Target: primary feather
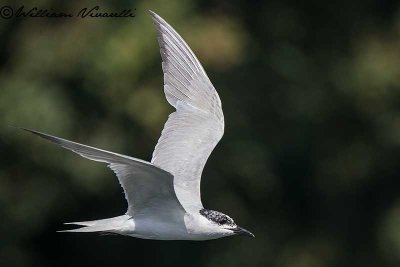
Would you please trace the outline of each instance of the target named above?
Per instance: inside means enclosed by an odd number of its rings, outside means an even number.
[[[192,51],[182,38],[168,23],[155,13],[150,11],[154,23],[157,29],[164,76],[164,92],[169,103],[177,110],[170,115],[155,148],[151,162],[155,165],[169,172],[174,175],[175,190],[179,200],[186,210],[198,210],[202,208],[200,189],[201,174],[208,158],[212,151],[223,135],[224,129],[224,118],[219,97],[202,66]]]

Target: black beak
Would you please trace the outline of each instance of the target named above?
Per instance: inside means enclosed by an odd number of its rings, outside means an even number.
[[[241,227],[237,226],[238,227],[234,229],[235,234],[246,235],[251,237],[255,237],[256,236],[249,231]]]

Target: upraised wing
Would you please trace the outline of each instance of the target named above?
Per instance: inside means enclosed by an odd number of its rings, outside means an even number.
[[[167,218],[171,216],[176,218],[183,217],[185,211],[178,200],[175,194],[172,175],[148,162],[131,157],[111,152],[84,145],[29,129],[23,129],[72,151],[90,160],[107,163],[109,168],[115,172],[124,191],[126,199],[128,203],[128,209],[126,214],[131,216],[138,215]]]
[[[210,154],[223,135],[224,129],[224,118],[220,98],[200,63],[189,47],[174,29],[158,15],[150,11],[154,23],[157,29],[164,76],[164,90],[167,100],[176,110],[169,117],[165,125],[160,138],[153,153],[152,163],[174,175],[174,183],[176,195],[185,209],[194,211],[202,208],[200,193],[200,182],[203,169]]]

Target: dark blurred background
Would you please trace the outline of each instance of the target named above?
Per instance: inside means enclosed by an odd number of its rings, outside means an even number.
[[[400,2],[386,0],[324,1],[255,1],[241,0],[219,1],[187,1],[181,0],[92,2],[88,1],[1,1],[1,5],[47,8],[67,12],[76,12],[82,8],[100,5],[102,12],[136,8],[134,19],[24,18],[0,19],[0,266],[269,266],[292,267],[369,266],[400,266]],[[63,222],[106,218],[123,214],[126,208],[124,196],[115,176],[102,164],[90,161],[9,126],[14,125],[31,128],[83,143],[149,160],[166,118],[172,110],[163,96],[161,63],[155,29],[148,14],[147,9],[152,9],[168,21],[186,40],[202,63],[222,99],[226,123],[225,135],[211,156],[203,173],[202,196],[205,207],[225,212],[254,233],[256,238],[234,237],[205,242],[167,241],[151,241],[118,236],[101,236],[97,234],[64,234],[55,232],[64,229]]]

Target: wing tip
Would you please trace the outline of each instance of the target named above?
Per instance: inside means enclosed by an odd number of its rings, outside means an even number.
[[[163,21],[163,20],[158,14],[151,10],[148,10],[149,13],[152,19],[154,24],[158,25],[162,23]]]
[[[149,13],[152,19],[153,23],[156,27],[159,35],[162,37],[162,35],[161,33],[165,31],[163,28],[171,28],[173,31],[173,28],[159,15],[153,11],[152,10],[148,10]]]
[[[152,16],[153,17],[157,15],[155,12],[149,9],[148,11],[151,17]]]
[[[64,139],[56,137],[55,137],[48,134],[43,133],[32,129],[27,128],[19,127],[19,129],[26,131],[32,134],[36,135],[40,137],[56,144],[61,145],[62,143],[61,141]]]
[[[20,129],[25,131],[39,136],[45,138],[46,136],[46,134],[42,133],[32,129],[21,127],[17,127]]]
[[[27,128],[23,127],[21,127],[11,124],[6,125],[9,127],[15,128],[13,129],[23,130],[29,132],[33,134],[40,135],[40,132]]]
[[[29,132],[33,134],[38,134],[38,132],[34,130],[28,128],[20,127],[16,127],[18,128],[25,131]]]
[[[7,126],[12,128],[26,131],[33,133],[37,131],[27,128],[18,126],[11,124],[7,124]]]

